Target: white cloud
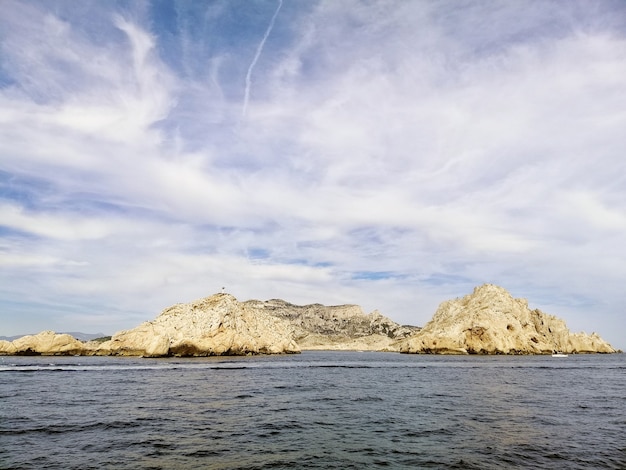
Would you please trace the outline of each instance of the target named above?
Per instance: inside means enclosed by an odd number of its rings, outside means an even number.
[[[40,236],[70,240],[93,239],[103,238],[110,233],[107,226],[98,220],[78,219],[71,219],[65,215],[57,216],[48,213],[40,214],[31,214],[26,212],[20,207],[14,204],[0,204],[0,220],[2,220],[2,226]]]
[[[49,256],[36,256],[24,254],[10,253],[7,254],[0,252],[0,265],[5,269],[18,269],[28,267],[46,268],[51,267],[63,266],[72,268],[85,265],[87,263],[61,259]]]
[[[622,234],[626,232],[626,212],[623,206],[617,207],[610,207],[600,199],[600,195],[586,191],[574,191],[561,194],[561,209],[565,218],[578,220],[580,225],[587,233],[589,238],[601,236],[603,232],[610,236],[612,234]]]

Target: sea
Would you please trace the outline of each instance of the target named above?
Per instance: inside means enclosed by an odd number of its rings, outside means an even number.
[[[0,469],[376,469],[626,469],[626,355],[571,355],[563,359],[549,356],[444,356],[365,352],[304,352],[298,355],[156,359],[115,357],[0,357]]]

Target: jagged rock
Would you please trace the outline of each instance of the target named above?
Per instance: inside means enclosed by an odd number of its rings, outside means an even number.
[[[571,334],[564,321],[554,316],[546,314],[537,309],[530,310],[526,299],[515,299],[503,288],[488,283],[474,289],[473,293],[462,298],[443,302],[439,307],[431,320],[416,334],[400,342],[399,348],[402,353],[481,354],[548,354],[554,351],[562,351],[568,353],[612,353],[616,352],[613,348],[595,333],[588,335],[584,333]]]
[[[285,321],[236,300],[231,294],[217,294],[191,303],[175,305],[164,310],[155,320],[144,323],[133,329],[116,333],[111,340],[99,345],[98,354],[159,356],[177,355],[182,356],[233,355],[258,354],[297,353],[300,349],[292,337],[290,325]]]
[[[279,299],[273,299],[266,301],[253,300],[245,302],[249,306],[264,311],[289,322],[293,330],[293,336],[302,349],[313,350],[358,350],[391,351],[397,350],[396,342],[420,329],[416,327],[400,325],[376,311],[366,315],[360,306],[354,305],[324,306],[320,304],[313,304],[301,306],[291,304]]]
[[[18,355],[67,355],[80,354],[83,350],[83,343],[75,338],[68,334],[57,334],[52,331],[44,331],[34,335],[29,335],[18,338],[11,342],[5,341],[0,341],[0,353]]]

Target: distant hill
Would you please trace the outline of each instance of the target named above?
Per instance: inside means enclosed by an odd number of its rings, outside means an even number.
[[[102,333],[96,333],[94,334],[78,332],[63,332],[60,334],[68,334],[79,340],[84,341],[89,341],[94,339],[101,338],[107,336],[106,334]],[[15,341],[13,340],[17,339],[30,334],[24,334],[25,335],[5,336],[0,336],[0,340],[11,341]],[[30,335],[36,334],[31,332]]]

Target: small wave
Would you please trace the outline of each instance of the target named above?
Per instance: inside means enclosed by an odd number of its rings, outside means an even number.
[[[308,367],[313,368],[335,368],[356,369],[369,369],[374,367],[369,365],[363,364],[320,364],[318,365],[312,365]]]
[[[404,437],[413,438],[422,438],[429,437],[435,435],[452,435],[455,433],[449,429],[445,428],[434,428],[432,429],[426,429],[421,431],[415,430],[405,431],[403,434]]]
[[[201,449],[197,450],[183,455],[187,457],[197,458],[216,457],[222,455],[222,452],[218,451],[204,449]]]
[[[47,426],[40,426],[31,428],[11,429],[0,429],[0,434],[20,435],[33,434],[45,434],[52,435],[56,434],[75,433],[85,432],[85,431],[102,429],[102,430],[135,428],[141,426],[140,424],[133,421],[113,421],[109,422],[98,422],[86,424],[51,424]]]
[[[376,396],[366,396],[364,397],[357,397],[352,399],[352,401],[359,402],[380,402],[384,401],[383,398]]]

